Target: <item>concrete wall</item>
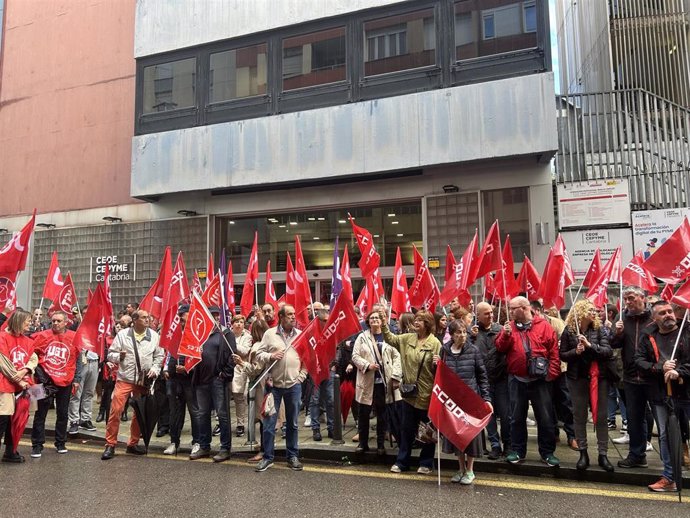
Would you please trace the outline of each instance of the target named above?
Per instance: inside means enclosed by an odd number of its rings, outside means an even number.
[[[224,39],[231,38],[314,20],[355,12],[363,9],[401,3],[413,3],[413,0],[402,2],[398,0],[199,0],[170,1],[151,0],[136,0],[136,32],[134,54],[137,58],[149,55]]]
[[[135,0],[95,2],[88,0],[51,1],[47,0],[6,1],[3,58],[0,81],[0,175],[2,179],[3,201],[0,205],[0,215],[27,214],[36,206],[39,213],[83,208],[119,205],[133,201],[129,196],[131,141],[133,133],[135,70],[133,51]]]
[[[134,137],[132,147],[132,196],[146,196],[231,187],[243,187],[391,171],[442,164],[524,155],[552,155],[557,148],[557,141],[552,72],[471,85],[287,114],[139,136]]]

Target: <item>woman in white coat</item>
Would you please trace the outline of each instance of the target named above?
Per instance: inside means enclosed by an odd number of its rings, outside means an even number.
[[[385,456],[386,404],[391,404],[401,399],[399,388],[402,377],[402,370],[400,354],[397,350],[383,340],[382,327],[383,322],[381,316],[376,310],[367,315],[366,322],[368,329],[358,336],[353,347],[352,360],[357,369],[355,400],[359,403],[359,415],[358,422],[359,444],[355,452],[362,453],[368,451],[369,424],[372,407],[376,409],[377,421],[377,453]]]

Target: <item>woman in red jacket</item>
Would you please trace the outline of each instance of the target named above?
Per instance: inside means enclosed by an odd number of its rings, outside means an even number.
[[[11,419],[15,409],[15,393],[27,387],[30,383],[30,377],[37,364],[37,358],[34,352],[33,340],[25,335],[31,323],[31,313],[18,309],[8,318],[6,331],[0,332],[0,436],[5,435],[6,449],[1,462],[19,463],[24,462],[24,457],[14,450],[11,429]]]

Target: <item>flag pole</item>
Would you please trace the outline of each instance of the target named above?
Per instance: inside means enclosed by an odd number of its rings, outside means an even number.
[[[441,438],[442,436],[439,430],[438,434],[437,447],[437,456],[438,460],[437,464],[438,478],[438,485],[440,488],[441,484]]]
[[[40,303],[39,305],[39,309],[41,309],[41,311],[43,307],[44,297],[41,297]]]
[[[619,286],[620,289],[619,302],[620,309],[619,314],[619,321],[622,321],[623,300],[623,284],[622,275],[622,271],[621,269],[621,274]],[[606,306],[606,312],[608,316],[608,309]]]
[[[274,360],[268,368],[264,370],[264,372],[257,378],[255,382],[249,389],[249,391],[251,391],[255,389],[267,375],[276,364],[279,360]],[[286,347],[285,352],[292,348],[292,344],[290,344]]]
[[[686,322],[688,318],[689,311],[686,307],[686,310],[677,335],[672,354],[671,359],[672,360],[674,360],[675,356],[682,332],[684,325]]]

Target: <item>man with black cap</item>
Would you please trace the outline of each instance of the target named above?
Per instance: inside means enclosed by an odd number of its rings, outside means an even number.
[[[211,409],[215,408],[220,428],[220,434],[221,446],[218,454],[213,457],[214,462],[222,462],[230,458],[231,440],[231,434],[228,410],[228,388],[234,373],[234,362],[231,355],[236,351],[235,338],[231,330],[222,329],[218,321],[220,312],[219,307],[213,306],[208,308],[216,320],[217,326],[202,347],[202,355],[200,361],[192,371],[192,386],[194,390],[197,404],[195,415],[196,425],[198,432],[199,448],[195,448],[190,455],[190,461],[205,457],[209,457],[211,452],[210,448],[212,436],[211,421]]]

